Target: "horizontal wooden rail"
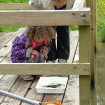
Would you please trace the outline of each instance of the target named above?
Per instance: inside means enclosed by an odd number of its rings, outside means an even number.
[[[70,63],[66,64],[60,64],[58,63],[54,64],[42,63],[44,64],[40,63],[35,63],[37,64],[33,63],[28,64],[30,63],[12,63],[14,64],[10,63],[12,64],[0,64],[0,74],[34,74],[32,75],[36,74],[39,75],[37,74],[52,75],[90,75],[90,64],[88,63],[82,63],[74,64],[76,63],[68,64]]]
[[[63,25],[90,25],[90,8],[84,8],[80,10],[60,10],[62,11],[56,10],[0,10],[0,25],[7,26],[26,26],[37,25],[37,26],[39,25],[46,26],[44,25],[48,26]]]
[[[27,3],[0,3],[0,9],[20,9],[18,10],[23,9],[32,9],[34,7],[28,5],[30,4]]]

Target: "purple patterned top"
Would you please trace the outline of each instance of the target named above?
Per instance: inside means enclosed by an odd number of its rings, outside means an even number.
[[[26,54],[28,48],[26,48],[26,43],[28,39],[28,37],[24,34],[23,34],[19,37],[17,37],[13,43],[11,51],[11,59],[13,63],[25,63],[27,59]],[[51,42],[50,42],[48,46],[45,46],[49,49],[47,50],[50,50]],[[30,47],[30,46],[29,45],[29,47]]]

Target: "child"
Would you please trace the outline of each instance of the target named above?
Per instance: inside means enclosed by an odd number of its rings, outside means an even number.
[[[70,35],[69,32],[69,27],[67,26],[56,26],[57,38],[57,46],[55,43],[55,39],[52,40],[51,50],[50,51],[48,55],[47,63],[53,63],[57,60],[55,59],[58,59],[58,63],[66,63],[69,57],[70,52],[70,48],[69,35]],[[42,5],[42,9],[43,8],[50,10],[59,10],[74,9],[76,10],[83,7],[84,1],[85,0],[34,0],[34,2],[31,1],[33,0],[29,0],[29,4],[33,5],[34,7],[35,5],[35,9],[37,6],[37,10],[39,6],[40,8],[38,9],[40,9]]]
[[[53,27],[47,26],[31,26],[29,27],[28,27],[24,33],[19,37],[17,37],[13,43],[12,48],[11,55],[11,59],[13,63],[43,63],[47,58],[48,53],[50,49],[51,41],[55,36],[55,31]],[[34,78],[33,76],[29,75],[21,75],[20,77],[24,79],[25,80],[33,80]]]

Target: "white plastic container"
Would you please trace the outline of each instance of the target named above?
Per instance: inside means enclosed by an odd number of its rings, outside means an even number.
[[[49,93],[54,94],[61,94],[65,92],[63,91],[65,91],[68,78],[69,77],[40,77],[40,78],[35,88],[36,88],[37,93],[48,93],[51,94]]]

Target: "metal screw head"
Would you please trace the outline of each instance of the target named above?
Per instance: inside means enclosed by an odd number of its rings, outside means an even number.
[[[84,13],[80,13],[80,17],[85,17],[85,14]]]

